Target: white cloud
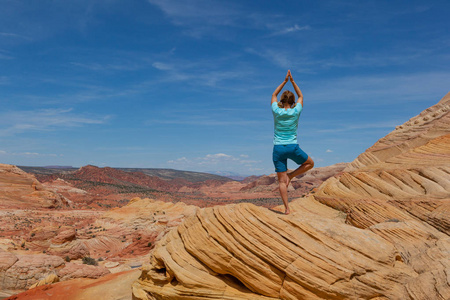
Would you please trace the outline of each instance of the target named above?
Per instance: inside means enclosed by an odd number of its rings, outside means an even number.
[[[46,153],[28,152],[9,152],[1,150],[0,151],[0,155],[15,156],[35,157],[54,157],[58,156],[57,154],[50,153]],[[60,156],[62,156],[62,154],[59,155]]]
[[[180,157],[182,158],[179,158],[175,160],[170,160],[166,163],[173,164],[186,163],[188,164],[192,162],[185,157]]]
[[[222,153],[219,153],[215,154],[207,154],[204,159],[206,160],[223,159],[234,159],[233,156]]]
[[[167,161],[168,164],[172,165],[176,165],[177,168],[193,169],[198,170],[209,171],[212,169],[223,171],[233,171],[245,169],[246,170],[255,169],[255,164],[259,164],[259,161],[251,160],[244,158],[248,158],[248,155],[242,156],[237,157],[223,153],[218,153],[214,154],[208,154],[202,157],[197,157],[189,159],[185,157]]]
[[[2,37],[17,38],[28,40],[31,40],[31,38],[21,35],[15,33],[7,32],[0,32],[0,36]]]
[[[136,63],[128,61],[128,62],[105,63],[97,63],[99,62],[92,63],[88,63],[72,62],[69,64],[79,67],[93,71],[134,71],[143,68],[143,64],[141,63]]]
[[[53,131],[63,128],[78,127],[88,125],[93,125],[104,124],[111,116],[87,116],[73,113],[71,108],[67,109],[59,109],[44,109],[33,111],[5,111],[0,114],[0,136],[8,136],[31,131]]]
[[[159,7],[172,21],[175,25],[188,25],[193,23],[197,24],[214,25],[228,25],[233,24],[236,15],[239,11],[231,7],[230,3],[224,4],[227,2],[211,0],[174,0],[170,1],[162,0],[149,0],[150,3]]]
[[[330,149],[327,149],[326,152],[328,153],[332,153],[334,151]]]
[[[298,26],[296,23],[294,26],[288,27],[281,30],[275,32],[271,34],[271,36],[282,35],[283,35],[294,32],[299,31],[308,30],[312,28],[308,25],[302,26]]]
[[[173,70],[174,68],[173,66],[165,63],[159,62],[155,62],[151,65],[155,68],[159,70],[165,70],[163,71]]]
[[[221,88],[225,88],[222,83],[227,81],[245,78],[251,75],[249,70],[244,70],[235,66],[230,63],[230,57],[223,57],[213,60],[207,59],[189,60],[169,58],[164,60],[153,61],[152,66],[166,75],[159,78],[157,82],[171,82],[186,81],[195,86],[195,87],[202,86]],[[230,86],[225,87],[229,90]]]

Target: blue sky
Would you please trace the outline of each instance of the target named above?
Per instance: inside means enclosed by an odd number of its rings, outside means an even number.
[[[272,151],[273,121],[270,109],[271,95],[290,68],[304,95],[304,107],[299,124],[299,141],[301,148],[316,160],[316,167],[350,161],[400,124],[437,102],[450,90],[450,1],[206,1],[200,0],[178,1],[151,0],[145,1],[2,1],[0,15],[0,162],[21,165],[70,165],[78,167],[88,164],[101,166],[170,168],[199,171],[229,171],[241,174],[268,174],[274,172],[271,156]]]

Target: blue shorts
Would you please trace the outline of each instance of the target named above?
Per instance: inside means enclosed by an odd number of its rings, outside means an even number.
[[[286,145],[274,145],[273,152],[273,161],[275,168],[275,172],[283,172],[287,171],[287,159],[291,159],[299,165],[303,164],[308,158],[308,155],[300,148],[298,144],[290,144]]]

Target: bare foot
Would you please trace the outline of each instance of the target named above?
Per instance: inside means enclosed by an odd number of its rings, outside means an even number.
[[[269,210],[275,213],[279,214],[283,214],[283,213],[279,211],[272,208],[269,208]]]
[[[290,214],[290,210],[288,208],[285,212],[285,215],[289,215]]]

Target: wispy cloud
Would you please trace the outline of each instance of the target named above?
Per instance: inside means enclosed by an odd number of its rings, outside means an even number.
[[[430,98],[431,95],[437,99],[449,91],[448,85],[450,76],[450,72],[419,72],[421,73],[399,74],[394,74],[390,73],[386,74],[370,75],[351,76],[334,79],[329,79],[316,84],[315,82],[310,83],[310,89],[308,92],[311,101],[330,102],[351,102],[358,101],[359,104],[364,103],[388,103],[404,101],[423,101]]]
[[[111,11],[116,8],[115,1],[101,0],[90,1],[84,0],[71,2],[61,1],[53,1],[37,2],[31,1],[27,2],[23,1],[8,1],[8,3],[3,3],[0,12],[0,20],[2,20],[2,31],[0,34],[0,38],[8,39],[8,43],[14,45],[36,41],[51,37],[68,29],[74,29],[81,32],[86,30],[87,26],[94,22],[96,15],[94,11],[99,10],[104,11],[106,10]]]
[[[309,30],[312,28],[308,25],[302,26],[300,26],[296,24],[293,26],[284,28],[280,30],[274,32],[269,36],[275,36],[284,35],[295,32],[300,31]]]
[[[206,59],[193,60],[173,59],[160,60],[156,61],[152,64],[154,68],[164,73],[165,77],[161,77],[156,81],[161,82],[172,82],[185,81],[194,86],[204,86],[218,88],[232,89],[234,87],[229,84],[225,87],[221,86],[222,83],[226,81],[231,81],[246,78],[252,74],[252,68],[243,69],[238,68],[231,64],[232,58],[222,57],[214,60]]]
[[[176,0],[172,1],[160,0],[149,0],[150,3],[157,6],[168,16],[169,16],[174,23],[180,25],[188,25],[194,23],[207,25],[232,25],[238,13],[238,10],[232,7],[230,3],[216,0]]]
[[[111,116],[89,116],[73,113],[71,108],[68,109],[44,109],[33,111],[7,111],[0,113],[0,136],[9,136],[32,131],[52,131],[60,129],[90,125],[104,124]]]
[[[14,33],[8,32],[0,32],[0,37],[13,38],[15,38],[27,40],[31,40],[32,39],[26,36]]]
[[[144,66],[140,63],[125,62],[121,63],[107,63],[103,64],[99,63],[89,63],[71,62],[71,65],[82,68],[94,71],[134,71],[143,68]]]
[[[248,155],[244,155],[236,156],[230,155],[223,153],[218,153],[214,154],[208,154],[202,157],[198,157],[190,158],[183,157],[173,160],[166,161],[171,165],[175,165],[179,168],[192,168],[206,170],[211,170],[211,168],[218,170],[233,170],[245,168],[255,168],[256,164],[260,163],[260,161],[248,159]]]
[[[2,150],[0,150],[0,155],[5,156],[14,156],[33,157],[54,157],[63,156],[62,154],[46,153],[28,152],[10,152]]]
[[[169,18],[172,23],[183,28],[183,32],[195,38],[200,38],[207,34],[217,39],[229,39],[229,34],[224,34],[223,30],[229,29],[234,30],[232,35],[238,34],[237,29],[252,29],[270,33],[264,37],[282,35],[298,31],[311,29],[309,25],[300,26],[296,24],[289,26],[286,25],[286,16],[272,13],[263,13],[258,11],[245,9],[245,7],[236,2],[212,0],[177,0],[173,1],[157,0],[147,0],[152,4],[156,6],[164,12]]]
[[[299,52],[295,53],[293,50],[281,49],[279,47],[275,48],[267,47],[268,46],[260,48],[250,47],[245,48],[246,52],[260,57],[274,65],[283,69],[294,69],[293,71],[296,73],[302,73],[311,74],[318,72],[314,68],[315,62],[306,56],[299,55]]]
[[[0,59],[9,60],[14,59],[14,57],[9,51],[5,51],[1,49],[0,50]]]

